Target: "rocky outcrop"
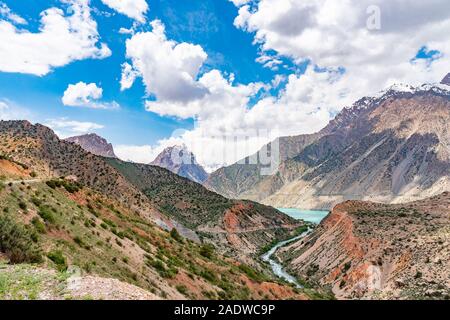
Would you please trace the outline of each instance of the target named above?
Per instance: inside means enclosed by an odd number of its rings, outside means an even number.
[[[337,205],[330,214],[311,235],[285,248],[280,255],[291,271],[307,281],[331,288],[336,297],[347,299],[361,298],[378,299],[424,299],[429,298],[446,299],[450,298],[450,259],[449,243],[450,229],[450,193],[446,193],[426,200],[400,205],[387,205],[368,202],[350,201]]]
[[[114,152],[112,144],[108,143],[107,140],[101,137],[96,134],[92,133],[93,134],[88,134],[79,136],[71,137],[64,140],[74,143],[81,146],[85,150],[99,156],[107,157],[112,158],[117,158]]]
[[[208,178],[208,174],[201,165],[198,164],[194,154],[188,150],[183,146],[175,146],[164,149],[156,158],[151,164],[157,166],[167,169],[172,172],[193,181],[201,184],[205,182]]]

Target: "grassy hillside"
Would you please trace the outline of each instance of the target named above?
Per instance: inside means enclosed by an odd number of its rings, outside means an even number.
[[[0,260],[9,261],[13,263],[32,263],[42,268],[58,270],[63,278],[68,267],[78,266],[84,273],[115,279],[141,287],[160,298],[231,299],[266,298],[302,298],[292,287],[274,283],[265,275],[231,259],[219,256],[211,246],[198,244],[182,238],[175,230],[168,232],[161,229],[119,203],[91,189],[62,180],[50,180],[44,182],[2,183],[0,194]],[[4,297],[12,292],[3,292]],[[11,279],[3,277],[4,282]],[[24,298],[33,298],[32,294]]]

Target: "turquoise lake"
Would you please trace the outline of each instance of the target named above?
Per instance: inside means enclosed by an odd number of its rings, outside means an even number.
[[[306,221],[318,224],[329,214],[329,211],[306,210],[303,210],[291,208],[278,208],[278,210],[290,216],[295,219],[300,220],[300,219]]]

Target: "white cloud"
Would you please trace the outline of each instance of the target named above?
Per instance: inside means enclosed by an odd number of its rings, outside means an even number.
[[[32,117],[31,113],[28,110],[21,107],[11,101],[4,99],[0,101],[0,120],[22,120],[26,119],[30,120]]]
[[[121,85],[121,91],[131,88],[137,76],[139,76],[139,72],[133,69],[133,67],[128,63],[123,63],[122,66],[122,74],[120,83]]]
[[[147,164],[154,160],[155,156],[154,157],[154,152],[152,146],[148,145],[137,146],[133,145],[115,145],[114,148],[115,154],[121,159],[125,161],[130,161],[138,163],[143,163]]]
[[[134,32],[133,28],[127,29],[128,28],[123,28],[123,27],[119,29],[119,33],[122,34],[134,34]]]
[[[39,32],[32,32],[15,26],[10,22],[0,19],[0,71],[32,74],[40,76],[46,75],[54,68],[66,65],[74,61],[91,58],[102,59],[111,55],[111,51],[106,44],[98,42],[100,38],[97,29],[97,25],[90,15],[89,0],[61,0],[64,4],[68,4],[70,15],[64,13],[62,9],[53,7],[46,10],[41,13]]]
[[[57,135],[62,139],[72,136],[90,133],[96,130],[104,128],[103,125],[91,122],[85,122],[72,120],[65,118],[60,118],[56,119],[48,119],[44,125],[49,127],[54,130]]]
[[[252,0],[228,0],[232,2],[233,2],[234,5],[238,7],[239,7],[250,2]]]
[[[27,24],[27,22],[25,19],[18,15],[12,12],[11,10],[4,2],[0,1],[0,16],[2,16],[8,20],[16,24]]]
[[[200,68],[208,56],[200,46],[187,43],[177,43],[166,38],[165,33],[165,27],[158,19],[150,23],[153,28],[152,32],[144,32],[136,33],[132,38],[127,40],[126,45],[126,53],[128,58],[131,59],[134,72],[142,77],[148,94],[153,94],[162,100],[174,102],[181,102],[193,100],[200,98],[207,93],[206,89],[197,82],[196,78]],[[122,85],[122,89],[131,86],[130,81],[125,81],[126,87]],[[126,76],[121,79],[133,79]],[[125,73],[129,72],[129,69],[124,69]]]
[[[450,70],[450,33],[445,31],[450,29],[450,2],[446,0],[419,1],[411,0],[347,0],[343,1],[317,0],[288,0],[284,1],[268,0],[260,0],[256,7],[242,6],[235,20],[235,26],[255,34],[255,43],[259,44],[262,54],[260,63],[266,63],[264,57],[267,52],[275,51],[280,55],[290,58],[297,63],[307,60],[320,67],[335,70],[339,67],[345,68],[345,74],[338,79],[339,86],[348,92],[342,97],[338,96],[332,103],[337,107],[342,107],[345,101],[374,93],[396,82],[403,82],[414,84],[437,81]],[[422,61],[410,63],[422,46],[426,46],[430,49],[439,50],[442,54],[441,58],[430,64]],[[381,11],[380,30],[371,30],[367,26],[367,22],[373,15],[373,5]]]
[[[146,21],[145,14],[148,10],[148,5],[146,0],[101,0],[104,4],[113,9],[125,15],[142,23]]]
[[[63,104],[67,106],[78,107],[84,107],[96,109],[116,109],[120,106],[115,102],[108,103],[98,102],[98,100],[102,98],[103,93],[103,89],[99,87],[94,83],[87,84],[83,82],[80,82],[76,84],[70,84],[64,93],[62,100]]]

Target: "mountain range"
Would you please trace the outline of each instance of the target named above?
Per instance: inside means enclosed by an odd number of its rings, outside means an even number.
[[[376,96],[362,98],[350,107],[344,109],[321,131],[314,134],[278,138],[281,164],[275,174],[266,177],[260,174],[262,166],[238,163],[218,170],[211,174],[205,185],[210,189],[230,198],[249,199],[277,207],[309,209],[330,209],[335,205],[346,200],[367,200],[394,203],[417,200],[436,195],[450,189],[450,134],[449,130],[450,116],[450,88],[448,84],[449,75],[439,84],[414,87],[407,85],[394,85]],[[255,156],[260,157],[261,151]]]

